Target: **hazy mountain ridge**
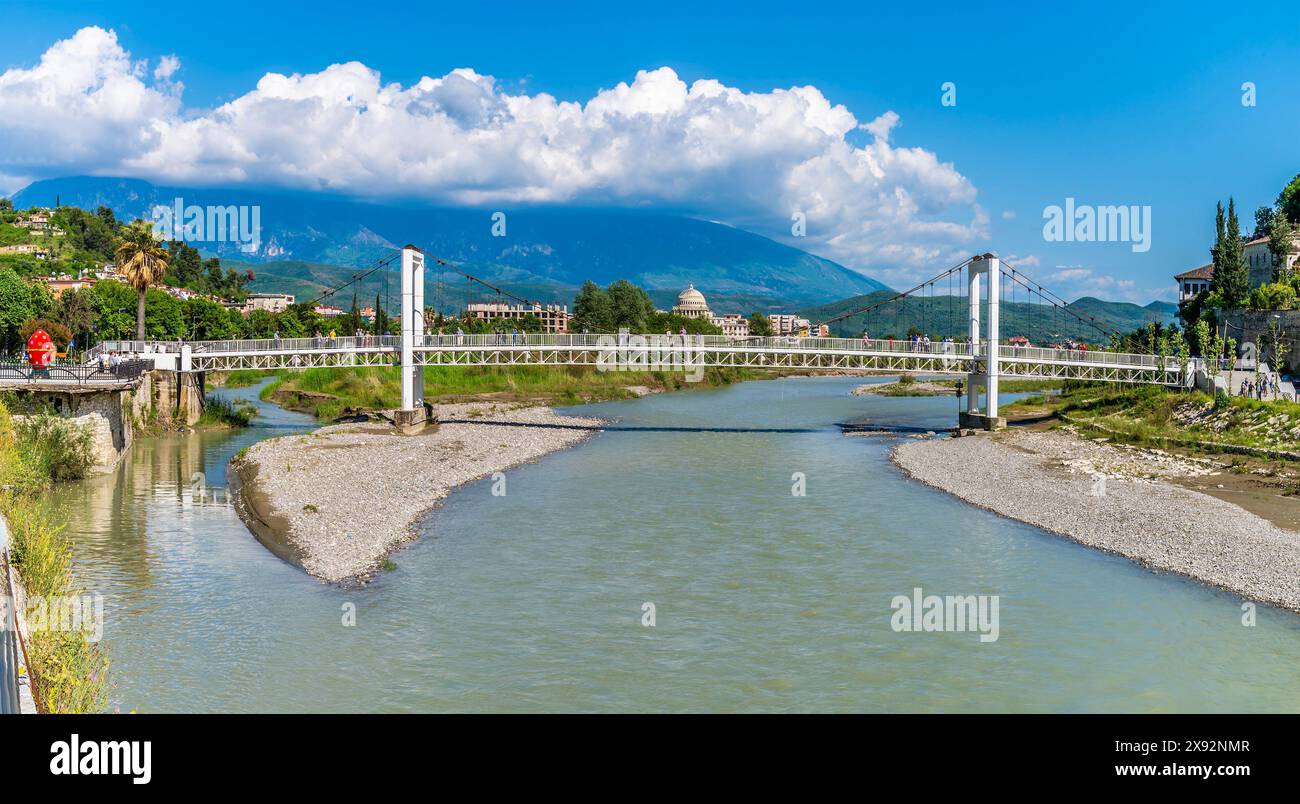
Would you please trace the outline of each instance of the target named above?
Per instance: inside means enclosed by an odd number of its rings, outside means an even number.
[[[1021,335],[1036,343],[1055,342],[1066,338],[1105,344],[1109,341],[1104,329],[1128,333],[1153,321],[1163,324],[1176,323],[1177,305],[1158,301],[1144,307],[1126,302],[1109,302],[1091,297],[1084,297],[1067,305],[1068,312],[1048,305],[1004,301],[1000,303],[1000,332],[1002,339]],[[912,326],[935,337],[966,335],[968,310],[965,297],[953,296],[910,297],[886,304],[869,313],[850,316],[831,324],[832,335],[843,337],[860,337],[865,330],[872,337],[905,338]],[[853,310],[889,300],[893,293],[877,292],[801,310],[801,315],[814,322],[820,322]]]
[[[255,253],[242,252],[238,243],[202,243],[202,248],[227,260],[250,263],[295,262],[346,269],[367,265],[396,246],[412,243],[487,280],[497,282],[518,294],[520,286],[534,287],[543,301],[569,301],[575,288],[588,279],[604,284],[626,277],[660,297],[695,283],[722,312],[734,306],[728,299],[760,301],[758,309],[787,309],[882,289],[886,286],[836,263],[752,233],[724,225],[670,214],[578,209],[532,208],[505,211],[505,237],[493,236],[493,210],[364,203],[314,195],[256,191],[164,187],[133,179],[73,177],[35,182],[12,199],[20,207],[61,203],[92,209],[103,203],[123,217],[147,217],[155,205],[172,205],[179,196],[185,204],[259,207],[262,237]]]

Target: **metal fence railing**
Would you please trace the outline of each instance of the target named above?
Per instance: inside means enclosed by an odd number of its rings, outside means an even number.
[[[153,369],[155,363],[151,360],[134,359],[123,361],[114,367],[107,362],[101,369],[97,361],[89,364],[77,365],[54,365],[44,368],[37,368],[25,363],[0,362],[0,382],[38,384],[43,382],[75,384],[79,385],[128,382],[137,379],[144,373]]]
[[[7,560],[8,548],[7,524],[0,516],[0,715],[21,713],[19,690],[19,669],[22,665],[17,627],[17,615],[10,603],[14,598],[13,590],[9,588]]]
[[[673,334],[598,334],[588,333],[554,334],[493,333],[485,334],[428,334],[417,340],[415,349],[549,348],[580,349],[663,347],[702,349],[748,349],[781,352],[836,352],[852,354],[866,353],[926,357],[983,357],[989,348],[987,342],[932,341],[784,336],[771,337]],[[193,355],[371,351],[398,351],[402,345],[400,336],[368,336],[287,338],[184,342]],[[1137,368],[1157,368],[1161,360],[1153,355],[998,344],[998,355],[1003,360],[1068,363]],[[182,344],[174,342],[104,341],[86,354],[90,360],[107,353],[138,355],[181,352]],[[1167,369],[1177,362],[1170,358],[1166,363]]]

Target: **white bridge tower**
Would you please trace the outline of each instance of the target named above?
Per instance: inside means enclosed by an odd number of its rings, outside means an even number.
[[[974,259],[968,266],[969,332],[969,346],[973,360],[967,384],[967,410],[959,416],[960,427],[999,429],[1005,426],[1005,419],[998,416],[999,336],[1000,260],[992,254],[985,254]],[[982,276],[987,276],[986,295],[987,316],[984,335],[981,340],[980,288]],[[982,415],[979,410],[979,392],[982,387],[985,398],[985,411]]]
[[[400,415],[411,423],[423,420],[425,406],[424,393],[423,368],[415,364],[414,351],[416,344],[424,344],[424,278],[425,256],[420,249],[412,245],[407,245],[401,251],[401,339],[400,343],[402,406]]]

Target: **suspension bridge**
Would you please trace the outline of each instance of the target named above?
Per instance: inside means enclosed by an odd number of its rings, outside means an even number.
[[[86,354],[88,363],[109,352],[153,359],[158,366],[186,372],[367,366],[399,366],[402,379],[402,410],[413,414],[424,409],[423,366],[504,366],[519,365],[592,366],[600,370],[661,370],[691,372],[719,366],[779,370],[853,370],[964,376],[969,390],[962,426],[995,427],[1005,423],[998,417],[998,383],[1001,376],[1183,386],[1191,382],[1179,360],[1136,351],[1096,350],[1069,343],[1040,346],[1002,343],[999,309],[1008,292],[1022,291],[1058,316],[1067,314],[1117,344],[1123,335],[1070,310],[1063,300],[991,254],[974,256],[907,291],[827,319],[824,324],[855,317],[869,322],[873,313],[909,298],[933,298],[935,288],[948,283],[947,316],[963,309],[963,337],[919,338],[751,337],[704,335],[643,335],[626,333],[540,334],[431,334],[425,330],[425,252],[409,245],[369,269],[372,273],[400,259],[401,290],[400,335],[176,342],[105,341]],[[477,279],[500,294],[503,290]]]

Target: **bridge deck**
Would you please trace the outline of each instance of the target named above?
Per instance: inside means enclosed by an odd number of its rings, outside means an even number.
[[[520,334],[516,335],[427,335],[415,343],[413,358],[416,365],[589,365],[608,370],[693,370],[716,365],[768,369],[814,369],[871,370],[922,373],[981,373],[988,346],[939,341],[925,346],[904,341],[830,338],[737,338],[719,336],[571,334],[559,335]],[[353,337],[187,342],[191,370],[282,369],[340,366],[376,366],[400,364],[401,338],[396,336]],[[1001,375],[1179,385],[1182,372],[1176,360],[1140,354],[998,345]],[[88,355],[92,360],[103,351],[131,354],[177,353],[179,344],[120,341],[100,344]]]

